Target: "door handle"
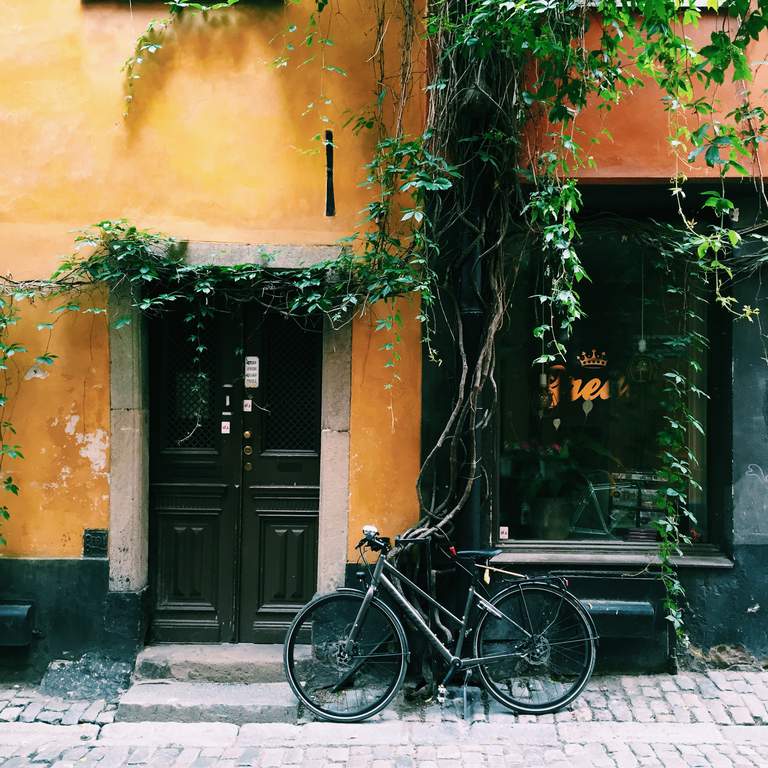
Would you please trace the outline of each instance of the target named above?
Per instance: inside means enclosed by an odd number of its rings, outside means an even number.
[[[252,434],[250,430],[246,430],[243,434],[244,439],[250,439],[252,436]]]

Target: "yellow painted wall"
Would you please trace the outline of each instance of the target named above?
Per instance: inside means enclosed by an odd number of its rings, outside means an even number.
[[[0,273],[20,278],[46,277],[72,248],[73,231],[104,218],[126,218],[137,225],[184,239],[249,243],[330,244],[354,230],[369,193],[359,186],[375,140],[370,132],[356,136],[343,125],[351,113],[372,102],[378,89],[370,57],[376,43],[372,0],[340,0],[321,15],[321,33],[335,40],[324,62],[347,70],[348,78],[322,70],[321,58],[297,68],[309,53],[298,47],[288,68],[275,69],[268,64],[282,51],[282,35],[294,23],[300,40],[314,2],[257,4],[211,15],[208,23],[193,15],[181,23],[143,70],[130,116],[124,121],[124,78],[120,68],[149,20],[167,12],[161,4],[67,0],[0,0],[0,168]],[[83,528],[108,526],[108,339],[103,318],[66,316],[57,327],[52,350],[61,356],[46,380],[25,381],[12,406],[26,460],[16,462],[23,495],[9,499],[13,518],[3,529],[9,545],[0,555],[79,556]],[[404,520],[417,514],[412,480],[418,468],[420,353],[416,320],[406,320],[401,384],[395,396],[396,433],[381,420],[390,402],[375,346],[380,344],[364,320],[354,325],[354,349],[365,357],[356,363],[352,405],[354,460],[352,476],[353,519],[366,517],[358,505],[375,508],[383,491],[389,516]],[[325,157],[311,137],[327,128],[334,130],[336,218],[325,217]],[[48,319],[40,307],[11,333],[36,351],[40,337],[35,324]],[[399,66],[397,3],[391,0],[392,13],[383,45],[393,72]],[[317,110],[301,115],[323,90],[334,102],[324,110],[332,122],[321,122]],[[377,480],[380,467],[398,478],[395,493]],[[418,97],[408,118],[418,132],[422,111]],[[31,360],[18,356],[22,375]]]
[[[350,512],[348,538],[350,562],[356,560],[355,545],[360,539],[362,526],[368,523],[376,524],[383,535],[394,537],[414,522],[419,514],[415,485],[420,463],[421,363],[421,325],[415,318],[419,310],[419,301],[404,297],[396,303],[403,321],[400,343],[395,345],[401,357],[392,368],[384,366],[393,354],[380,348],[393,339],[390,331],[375,331],[376,320],[391,313],[391,306],[378,305],[364,317],[356,319],[353,330],[351,425],[350,430]],[[393,373],[400,377],[400,381],[393,380]]]
[[[298,30],[290,37],[300,39],[313,1],[243,7],[211,14],[209,23],[190,15],[143,68],[130,117],[122,119],[124,101],[122,65],[149,20],[165,13],[162,5],[95,2],[82,4],[80,0],[0,0],[0,67],[4,73],[0,81],[0,161],[5,181],[0,187],[0,267],[12,266],[19,277],[47,274],[58,255],[71,249],[71,230],[105,218],[125,217],[145,228],[160,230],[179,238],[256,243],[332,243],[354,228],[368,195],[359,185],[375,139],[369,131],[356,137],[341,125],[353,111],[372,103],[376,89],[370,57],[374,46],[372,3],[346,1],[321,15],[323,32],[337,42],[326,51],[326,63],[347,70],[347,78],[323,70],[321,58],[298,68],[312,50],[297,48],[288,67],[275,69],[268,64],[281,52],[281,35],[294,23]],[[336,218],[325,218],[325,153],[307,154],[304,150],[321,148],[311,137],[330,126],[335,131]],[[316,103],[323,87],[333,103],[324,110],[336,124],[322,122],[316,109],[302,117],[309,103]],[[398,42],[396,18],[387,33],[388,48]],[[393,52],[390,60],[394,68],[400,57]]]
[[[12,338],[25,346],[29,351],[12,356],[9,368],[9,402],[4,417],[13,422],[18,435],[8,435],[9,442],[17,438],[25,459],[5,459],[4,470],[9,471],[22,489],[19,498],[0,491],[11,512],[11,519],[1,528],[9,546],[0,550],[0,554],[48,557],[76,557],[82,555],[83,528],[104,528],[108,526],[109,468],[109,386],[106,324],[103,315],[64,313],[53,317],[49,310],[62,304],[61,298],[49,301],[21,302],[18,306],[24,320],[12,333]],[[37,324],[55,320],[56,324],[48,352],[60,356],[52,366],[36,364],[34,358],[45,351],[48,331],[37,331]],[[101,292],[96,297],[78,297],[82,307],[102,306],[106,296]]]

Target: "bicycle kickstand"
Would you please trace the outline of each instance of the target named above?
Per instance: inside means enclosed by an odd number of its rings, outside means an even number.
[[[463,686],[463,718],[466,722],[469,718],[468,715],[471,716],[471,708],[472,708],[468,690],[469,681],[472,675],[472,669],[467,669],[465,674]]]

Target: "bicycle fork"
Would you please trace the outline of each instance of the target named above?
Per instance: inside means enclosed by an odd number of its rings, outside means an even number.
[[[353,623],[352,627],[345,641],[343,650],[349,656],[359,634],[368,609],[375,595],[377,586],[381,577],[386,557],[383,555],[378,558],[371,581],[371,582],[364,596],[363,601]]]

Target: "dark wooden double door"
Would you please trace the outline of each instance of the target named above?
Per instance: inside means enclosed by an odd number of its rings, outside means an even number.
[[[198,333],[181,312],[151,325],[150,558],[152,606],[151,639],[158,642],[281,642],[294,612],[314,595],[316,581],[319,484],[322,329],[247,305],[214,312]]]

